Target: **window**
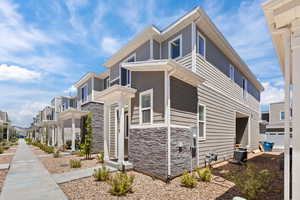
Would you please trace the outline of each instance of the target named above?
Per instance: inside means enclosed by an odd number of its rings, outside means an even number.
[[[242,83],[243,93],[243,97],[246,98],[247,96],[246,97],[247,93],[247,80],[244,78],[243,77]]]
[[[234,66],[230,64],[230,79],[234,81]]]
[[[109,88],[110,84],[110,78],[108,77],[104,79],[104,89],[105,89]]]
[[[152,89],[145,91],[141,93],[140,94],[140,124],[152,124],[153,106],[153,89]]]
[[[170,43],[168,43],[169,49],[169,57],[170,59],[174,59],[182,56],[182,37],[180,34],[179,36],[168,42]]]
[[[280,112],[280,120],[285,120],[285,112]]]
[[[124,68],[121,68],[121,84],[122,86],[126,86],[131,84],[131,72],[128,70]],[[126,59],[125,58],[125,62],[135,62],[136,60],[136,55],[134,54],[132,55]]]
[[[202,105],[199,104],[198,107],[198,135],[200,140],[205,140],[206,138],[206,106]]]
[[[197,38],[197,52],[205,58],[206,54],[206,46],[205,37],[199,32],[198,31]]]
[[[87,84],[81,88],[81,100],[82,102],[86,102],[88,97],[88,85]]]

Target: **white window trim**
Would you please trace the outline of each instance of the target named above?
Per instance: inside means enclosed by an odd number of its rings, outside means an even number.
[[[170,41],[168,43],[168,58],[171,59],[172,59],[171,56],[171,43],[175,41],[176,40],[180,39],[180,53],[178,57],[174,58],[175,59],[181,58],[182,56],[182,34],[179,35]]]
[[[147,90],[140,93],[139,96],[139,121],[140,125],[146,125],[144,124],[150,125],[148,124],[153,124],[153,88],[148,90]],[[148,110],[149,108],[142,108],[142,96],[144,95],[148,95],[146,94],[150,94],[151,106],[150,104],[150,123],[143,123],[142,116],[142,111],[144,110]]]
[[[89,88],[87,83],[86,83],[80,88],[81,94],[80,99],[82,104],[83,103],[84,103],[88,101],[88,92]],[[82,98],[82,89],[85,87],[87,87],[87,96],[85,102]]]
[[[202,141],[206,140],[206,105],[198,103],[197,110],[197,132],[198,138],[201,142]],[[204,112],[204,120],[199,120],[200,113],[199,112],[199,106],[203,106]],[[199,122],[202,122],[203,124],[203,137],[200,137],[199,134]]]
[[[244,76],[242,79],[244,82],[245,80],[245,88],[242,87],[243,92],[242,90],[243,94],[243,98],[246,99],[247,97],[247,83],[248,85],[247,80]]]
[[[106,89],[110,87],[110,77],[107,77],[106,80]]]
[[[235,69],[233,65],[231,63],[230,66],[230,79],[233,81],[235,81],[235,70],[233,69]]]
[[[197,32],[197,37],[196,42],[197,44],[196,45],[197,53],[205,59],[206,59],[206,39],[198,30]],[[204,56],[201,55],[199,51],[199,35],[204,41]]]
[[[285,116],[285,112],[284,111],[280,111],[279,113],[279,117],[280,121],[282,121],[286,119],[282,119],[281,113],[284,113],[284,118]]]

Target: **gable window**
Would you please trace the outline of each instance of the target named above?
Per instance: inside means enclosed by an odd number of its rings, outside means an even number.
[[[200,140],[205,140],[206,138],[206,106],[204,105],[199,104],[198,107],[198,135]]]
[[[230,79],[234,81],[234,66],[230,64]]]
[[[140,94],[140,101],[139,99],[140,107],[140,124],[152,124],[153,118],[152,120],[153,112],[153,89],[152,89],[145,91],[141,93]]]
[[[206,54],[206,44],[205,37],[199,32],[198,31],[197,38],[197,52],[205,58]]]
[[[247,96],[247,79],[243,78],[242,81],[243,95],[244,98],[248,97]]]
[[[88,85],[87,84],[85,85],[81,88],[81,100],[82,102],[86,102],[88,98]]]
[[[174,59],[182,56],[182,37],[183,36],[179,35],[168,43],[169,49],[169,59]]]
[[[124,68],[121,68],[121,85],[123,86],[127,86],[131,84],[131,72],[128,70]],[[135,62],[136,60],[136,55],[134,54],[132,55],[126,59],[125,58],[125,62]]]
[[[285,112],[280,112],[280,120],[285,120]]]

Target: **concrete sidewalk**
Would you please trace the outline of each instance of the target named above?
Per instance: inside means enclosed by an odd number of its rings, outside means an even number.
[[[4,184],[0,198],[0,200],[12,200],[16,199],[29,200],[67,200],[67,197],[55,182],[52,178],[49,172],[48,172],[29,148],[24,140],[20,140],[18,148],[12,162]]]

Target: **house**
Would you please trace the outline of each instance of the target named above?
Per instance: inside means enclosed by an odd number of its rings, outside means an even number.
[[[9,135],[11,127],[10,126],[10,121],[8,115],[8,113],[4,111],[1,111],[0,109],[0,130],[1,128],[0,132],[1,136],[0,135],[1,139],[7,138],[5,139],[9,140]]]
[[[265,120],[266,124],[265,134],[265,140],[269,141],[270,142],[274,142],[275,144],[274,148],[278,148],[280,149],[284,147],[285,124],[285,119],[284,102],[277,102],[275,103],[270,103],[269,107],[269,111],[262,112],[262,120]],[[290,124],[290,134],[292,131],[292,124]]]
[[[106,164],[121,168],[127,168],[132,167],[136,170],[165,180],[178,176],[186,170],[191,170],[206,164],[208,155],[216,154],[219,162],[231,158],[236,145],[246,147],[250,151],[258,148],[260,111],[260,97],[263,87],[232,47],[201,8],[195,8],[165,29],[160,30],[153,26],[147,28],[131,40],[103,64],[109,70],[102,74],[88,73],[76,84],[81,110],[92,112],[94,117],[93,126],[98,128],[93,132],[100,140],[95,145],[104,152]]]
[[[300,134],[295,134],[300,132],[300,81],[298,77],[300,73],[299,69],[300,61],[300,2],[297,0],[268,0],[262,4],[263,9],[266,17],[267,22],[272,38],[273,43],[277,54],[280,65],[285,81],[285,97],[284,101],[285,121],[285,133],[289,132],[291,128],[290,120],[293,125],[293,134],[291,139],[290,134],[285,134],[285,150],[284,157],[285,161],[284,168],[284,199],[287,200],[292,199],[296,200],[300,198],[300,173],[298,169],[300,165]],[[290,116],[291,108],[293,112],[292,117],[285,117]]]

